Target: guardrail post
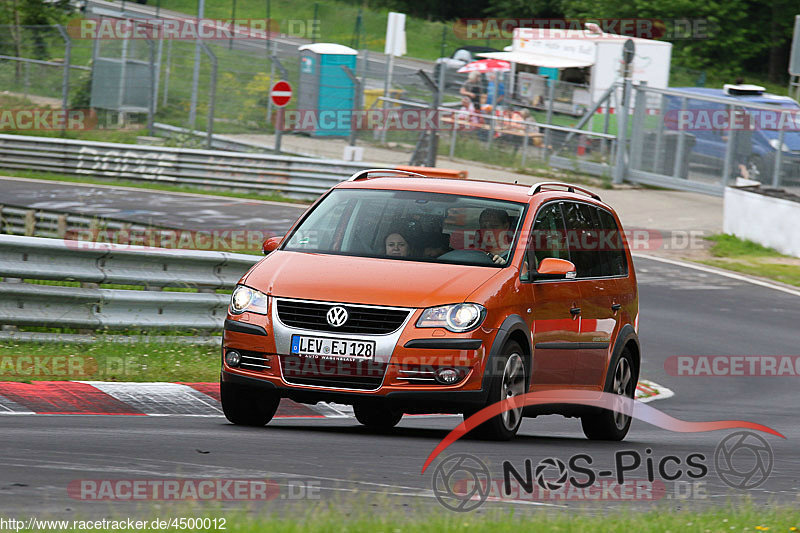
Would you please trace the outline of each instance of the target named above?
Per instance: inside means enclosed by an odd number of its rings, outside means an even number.
[[[35,210],[26,210],[24,222],[24,232],[25,236],[35,236],[36,225]]]
[[[58,238],[64,239],[66,237],[67,225],[67,215],[59,215],[57,219],[57,229],[56,231]]]
[[[623,96],[619,112],[617,123],[618,128],[617,135],[617,143],[616,162],[614,172],[613,183],[618,184],[622,183],[627,172],[626,163],[627,123],[630,94],[632,90],[632,80],[626,79],[624,83]]]

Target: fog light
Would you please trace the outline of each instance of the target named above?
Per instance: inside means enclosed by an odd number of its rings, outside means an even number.
[[[451,368],[439,368],[435,373],[435,379],[440,383],[447,385],[453,384],[459,381],[460,377],[459,372]]]
[[[225,357],[226,362],[229,367],[238,367],[240,363],[241,359],[241,355],[238,351],[232,350],[228,351]]]

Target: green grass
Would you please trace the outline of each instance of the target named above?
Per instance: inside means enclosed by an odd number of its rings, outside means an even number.
[[[791,285],[800,286],[800,259],[783,255],[771,248],[766,247],[754,242],[737,238],[731,235],[722,234],[706,237],[715,244],[710,248],[711,255],[717,259],[699,261],[705,264],[746,274],[770,279]]]
[[[783,255],[771,248],[766,247],[752,241],[740,239],[732,235],[726,234],[718,234],[706,238],[715,243],[711,248],[711,252],[715,257],[780,257]]]
[[[594,532],[601,533],[615,533],[623,531],[649,532],[726,533],[747,531],[794,532],[800,525],[800,514],[794,508],[773,506],[757,507],[751,504],[736,508],[729,504],[702,511],[676,511],[665,508],[648,512],[638,512],[623,510],[605,510],[601,515],[596,512],[581,512],[577,508],[562,512],[518,507],[514,510],[486,508],[478,512],[456,513],[438,509],[403,508],[387,503],[383,504],[367,503],[354,507],[322,503],[312,504],[305,503],[295,505],[293,510],[278,514],[253,513],[248,515],[245,511],[196,513],[190,510],[179,516],[203,516],[226,520],[226,529],[243,533],[268,531],[274,533],[324,532],[369,533],[382,532],[387,533],[412,532],[459,533],[467,532],[488,533],[512,531],[523,533],[555,532],[570,533]],[[159,518],[168,517],[161,511]]]
[[[191,382],[207,382],[219,380],[219,346],[202,346],[164,342],[141,343],[129,344],[113,342],[101,336],[98,342],[91,344],[41,343],[14,341],[4,341],[0,347],[0,381],[95,380],[103,381],[168,382],[182,381]],[[39,370],[31,366],[32,360],[20,359],[27,356],[38,358]],[[45,357],[58,358],[46,361]]]
[[[29,171],[6,169],[0,169],[0,175],[43,180],[103,185],[114,185],[135,188],[171,192],[179,192],[238,198],[301,204],[310,204],[313,200],[305,200],[291,199],[276,193],[264,193],[237,191],[176,185],[169,185],[161,183],[120,180],[111,178],[107,179],[59,174],[39,171]]]

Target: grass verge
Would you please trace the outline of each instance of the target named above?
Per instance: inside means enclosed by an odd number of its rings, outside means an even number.
[[[719,234],[706,238],[714,243],[710,250],[713,259],[709,259],[698,261],[704,264],[741,273],[770,279],[791,285],[800,287],[800,259],[784,255],[771,248],[766,247],[754,242],[740,239],[731,235]]]
[[[457,513],[440,510],[399,511],[397,506],[385,503],[386,509],[367,504],[354,508],[319,503],[312,506],[306,505],[282,514],[247,514],[242,511],[219,513],[204,513],[209,520],[224,520],[226,529],[244,533],[268,531],[272,533],[333,532],[359,533],[420,531],[442,533],[515,531],[519,533],[550,531],[570,533],[590,531],[598,533],[626,531],[649,532],[696,532],[701,533],[754,531],[788,532],[797,531],[800,526],[800,512],[787,506],[724,505],[701,511],[676,511],[666,508],[648,512],[639,512],[624,510],[606,511],[602,514],[577,512],[573,509],[563,512],[522,509],[498,509],[469,513]],[[81,524],[78,520],[73,527],[65,530],[77,531]]]
[[[212,382],[218,380],[220,363],[218,346],[203,346],[174,343],[117,343],[102,339],[94,344],[71,344],[4,341],[0,347],[0,381],[13,381],[17,382],[79,380],[150,382]]]

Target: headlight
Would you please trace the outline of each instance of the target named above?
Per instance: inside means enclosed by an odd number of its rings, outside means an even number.
[[[485,315],[485,308],[477,304],[471,303],[461,303],[425,309],[416,324],[417,327],[443,327],[452,332],[460,333],[468,331],[478,326],[482,321]]]
[[[787,152],[790,151],[788,145],[785,143],[780,144],[778,139],[770,139],[768,142],[773,149],[778,150],[778,147],[781,146],[781,151]]]
[[[230,308],[231,314],[240,314],[246,311],[262,314],[267,314],[267,310],[268,296],[258,291],[245,286],[240,285],[235,288],[231,296]]]

